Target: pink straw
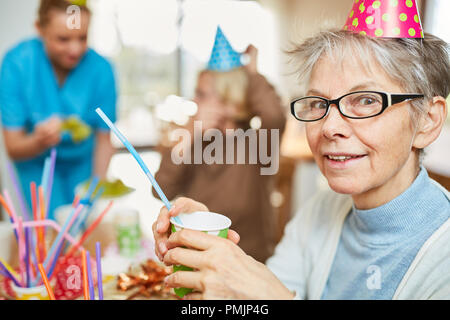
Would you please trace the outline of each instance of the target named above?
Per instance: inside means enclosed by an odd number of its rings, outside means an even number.
[[[40,220],[38,221],[28,221],[23,223],[24,228],[25,227],[41,227],[45,226],[47,227],[51,227],[57,231],[57,232],[61,232],[61,228],[55,221],[51,220]],[[69,241],[72,245],[77,245],[77,242],[70,234],[66,233],[64,235],[65,240]],[[80,251],[84,249],[83,246],[79,245],[78,244],[78,249],[79,247]],[[13,228],[18,228],[18,224],[12,224]]]

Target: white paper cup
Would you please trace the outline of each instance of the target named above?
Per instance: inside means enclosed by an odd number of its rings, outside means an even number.
[[[202,211],[199,211],[191,213],[183,213],[178,215],[178,216],[182,223],[180,224],[175,221],[174,217],[169,218],[172,225],[172,231],[174,232],[179,231],[183,229],[187,229],[200,231],[205,232],[212,235],[216,235],[220,237],[226,238],[228,230],[231,225],[231,220],[227,217],[223,215],[217,213]]]
[[[222,238],[227,238],[229,228],[232,222],[228,217],[217,213],[201,211],[190,213],[183,213],[178,215],[181,221],[181,225],[174,220],[174,217],[170,218],[172,232],[176,232],[185,229],[195,230],[218,236]],[[186,288],[175,288],[174,290],[177,295],[181,298],[188,293],[192,292],[192,289]],[[194,269],[183,265],[176,265],[172,268],[174,272],[181,270],[184,271],[191,271]]]

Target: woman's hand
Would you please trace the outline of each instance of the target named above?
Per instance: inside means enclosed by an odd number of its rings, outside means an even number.
[[[27,160],[35,157],[41,154],[50,148],[58,144],[61,139],[61,130],[62,122],[58,117],[54,117],[44,122],[39,123],[31,134],[26,133],[24,129],[11,130],[3,129],[6,148],[11,159],[16,160]]]
[[[181,213],[191,213],[197,211],[210,211],[205,205],[201,203],[185,197],[181,197],[176,200],[172,206],[169,212],[166,207],[162,207],[159,215],[156,221],[152,227],[153,233],[155,240],[155,252],[159,259],[163,262],[164,256],[167,252],[167,241],[169,237],[170,233],[170,217],[174,217]],[[229,230],[228,237],[232,241],[237,244],[240,238],[238,234],[234,230]]]
[[[249,45],[246,49],[244,53],[248,55],[249,59],[249,62],[245,67],[250,74],[256,74],[257,72],[257,66],[258,50],[255,46],[251,45]]]
[[[181,264],[192,268],[196,271],[178,271],[166,277],[165,282],[167,287],[181,287],[192,288],[196,291],[185,296],[185,299],[286,299],[293,299],[294,296],[266,266],[247,255],[232,241],[198,231],[184,229],[172,234],[167,241],[168,252],[164,255],[164,262],[169,265]]]
[[[196,114],[194,117],[194,121],[201,121],[202,127],[202,133],[210,129],[220,129],[223,127],[223,123],[227,120],[227,111],[223,105],[216,105],[212,103],[208,106],[204,105],[200,105]]]
[[[48,120],[44,122],[37,124],[34,131],[33,135],[36,140],[37,144],[41,147],[43,151],[48,149],[58,144],[61,140],[61,136],[62,120],[57,117],[53,117]]]

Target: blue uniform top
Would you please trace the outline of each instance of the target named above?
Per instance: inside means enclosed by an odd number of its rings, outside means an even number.
[[[93,133],[85,140],[78,143],[73,142],[70,135],[63,133],[61,143],[56,147],[57,155],[49,214],[52,219],[54,209],[63,204],[71,203],[74,197],[74,190],[77,184],[88,179],[92,175],[93,161],[93,153],[95,145],[95,132],[110,130],[94,110],[100,106],[112,121],[116,121],[116,86],[113,69],[110,63],[92,49],[88,49],[77,66],[70,72],[62,86],[60,87],[42,41],[38,37],[20,43],[5,54],[0,71],[0,107],[3,126],[8,130],[16,130],[23,129],[27,132],[32,132],[37,124],[53,116],[58,116],[63,119],[72,116],[76,116],[91,127]],[[50,150],[32,159],[15,162],[24,194],[30,204],[30,182],[35,181],[40,186],[45,157],[49,156]]]

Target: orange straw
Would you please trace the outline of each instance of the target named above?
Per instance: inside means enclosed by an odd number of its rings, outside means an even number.
[[[79,195],[75,195],[72,205],[73,208],[76,208],[77,207],[80,200],[80,196]]]
[[[45,273],[45,271],[42,264],[38,264],[38,267],[42,278],[47,291],[50,298],[50,300],[56,300],[53,292],[47,277]]]
[[[0,203],[5,209],[10,218],[14,219],[13,218],[13,216],[11,210],[7,204],[5,200],[0,193]]]
[[[98,225],[106,214],[110,209],[113,204],[113,201],[110,201],[108,205],[104,210],[96,219],[92,224],[85,232],[77,243],[71,248],[67,254],[67,256],[69,256],[73,254],[75,250],[77,250],[83,243],[86,239],[93,231]]]
[[[83,278],[83,288],[84,298],[85,300],[89,300],[90,299],[89,292],[88,275],[87,266],[87,262],[86,251],[84,250],[82,250],[82,260]]]

